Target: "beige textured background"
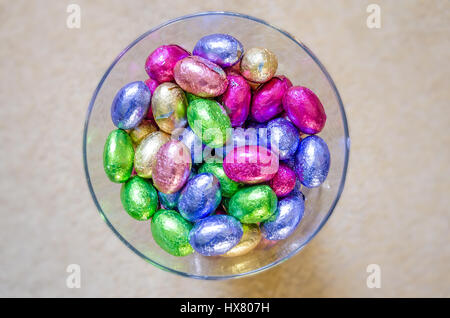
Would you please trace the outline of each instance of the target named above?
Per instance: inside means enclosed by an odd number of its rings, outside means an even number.
[[[82,0],[22,1],[0,0],[0,213],[0,296],[51,296],[252,297],[450,296],[449,194],[450,126],[450,1],[313,1],[173,1],[86,1]],[[319,235],[297,256],[275,268],[255,276],[231,281],[214,282],[196,281],[166,273],[142,261],[118,240],[98,216],[84,179],[81,150],[83,123],[88,103],[95,87],[112,60],[122,49],[143,32],[169,19],[182,15],[207,10],[237,11],[262,18],[290,32],[310,47],[326,66],[336,83],[346,107],[351,137],[351,156],[346,188],[334,214]],[[72,263],[80,264],[82,269],[82,289],[69,289],[65,287],[66,266]],[[366,266],[372,263],[380,264],[382,271],[382,289],[366,288]],[[366,6],[372,2],[381,6],[382,29],[366,28]],[[66,5],[77,2],[82,9],[81,29],[67,29]]]

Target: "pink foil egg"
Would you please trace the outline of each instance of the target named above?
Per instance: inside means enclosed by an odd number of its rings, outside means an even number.
[[[240,182],[248,184],[254,184],[264,182],[272,179],[277,173],[279,166],[279,160],[275,153],[265,147],[255,145],[236,147],[228,153],[223,162],[224,173],[231,179],[237,182]]]
[[[222,103],[229,109],[228,115],[229,115],[232,127],[238,127],[244,124],[248,116],[250,108],[251,95],[251,91],[250,87],[245,79],[241,76],[237,74],[233,73],[227,76],[228,82],[228,87],[222,97]]]
[[[208,98],[211,97],[215,97],[223,94],[227,88],[228,82],[226,74],[220,66],[198,56],[189,56],[176,63],[174,70],[174,77],[177,84],[185,91],[200,97]]]
[[[269,184],[272,189],[278,197],[283,197],[289,194],[294,189],[296,181],[296,176],[294,171],[285,164],[280,164],[277,174],[270,180]]]
[[[251,114],[254,120],[261,122],[265,122],[273,118],[277,115],[281,113],[283,110],[282,100],[285,93],[292,85],[289,79],[283,76],[278,76],[271,79],[270,81],[266,83],[255,92],[252,100],[251,109]]]
[[[318,134],[323,128],[326,121],[326,115],[323,107],[318,97],[308,88],[300,86],[295,86],[288,89],[288,90],[283,98],[283,106],[290,119],[299,129],[302,133],[309,134]]]
[[[152,171],[152,177],[154,185],[159,191],[166,194],[170,194],[179,191],[187,181],[190,174],[191,166],[192,165],[190,151],[181,141],[175,140],[171,140],[162,146],[157,152],[155,165]]]
[[[174,81],[173,70],[176,63],[180,60],[190,55],[190,53],[181,47],[177,45],[163,45],[154,50],[148,57],[145,64],[145,69],[148,75],[153,79],[160,83],[165,82]]]

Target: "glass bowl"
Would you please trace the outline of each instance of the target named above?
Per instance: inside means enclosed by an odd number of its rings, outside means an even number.
[[[206,12],[182,17],[167,22],[143,34],[122,51],[107,70],[94,93],[88,109],[84,130],[83,150],[84,164],[87,182],[93,199],[103,219],[124,244],[148,262],[164,270],[184,276],[203,279],[228,279],[256,273],[274,266],[288,259],[300,251],[318,232],[326,222],[338,202],[344,186],[349,154],[349,137],[347,123],[343,105],[333,80],[315,55],[305,46],[288,33],[277,28],[259,19],[237,13],[221,12]],[[195,253],[185,257],[175,257],[162,250],[153,240],[150,229],[150,221],[144,222],[134,220],[123,210],[119,195],[121,185],[110,182],[103,169],[102,157],[104,144],[109,132],[115,129],[110,116],[111,103],[117,91],[128,82],[148,79],[144,66],[147,56],[157,47],[164,44],[177,44],[191,51],[199,38],[212,33],[227,33],[242,41],[244,48],[263,47],[270,49],[277,55],[279,63],[277,74],[286,75],[294,85],[306,86],[314,91],[323,103],[327,116],[327,122],[324,129],[319,135],[327,142],[331,155],[331,164],[328,177],[320,187],[312,189],[303,188],[306,199],[306,206],[303,218],[296,230],[288,239],[272,244],[264,242],[249,254],[233,258],[215,257],[205,257]]]

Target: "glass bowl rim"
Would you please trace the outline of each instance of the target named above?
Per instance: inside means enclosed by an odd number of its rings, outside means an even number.
[[[185,15],[165,22],[145,32],[125,48],[114,60],[105,72],[96,88],[90,101],[85,120],[83,132],[83,161],[86,180],[93,200],[102,218],[109,227],[124,244],[135,253],[146,261],[159,268],[168,272],[191,278],[209,280],[222,280],[247,276],[256,274],[275,266],[289,259],[295,255],[315,237],[325,224],[333,212],[343,192],[348,166],[350,146],[350,142],[348,124],[342,100],[335,84],[328,72],[319,60],[309,48],[289,33],[261,19],[244,14],[234,12],[220,11],[207,11],[198,13]],[[327,79],[334,92],[338,102],[343,123],[345,136],[345,152],[344,165],[338,192],[327,214],[322,220],[318,227],[307,239],[303,244],[280,259],[261,267],[247,272],[230,275],[218,276],[195,275],[173,269],[160,264],[144,255],[125,239],[115,228],[110,222],[99,204],[90,179],[86,153],[87,141],[87,132],[91,113],[98,94],[105,80],[118,61],[135,45],[150,34],[166,26],[176,22],[189,19],[209,15],[219,15],[237,17],[250,20],[264,25],[277,31],[291,40],[307,53],[319,67]]]

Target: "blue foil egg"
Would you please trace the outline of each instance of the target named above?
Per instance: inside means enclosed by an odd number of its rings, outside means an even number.
[[[146,116],[151,100],[151,91],[143,81],[137,81],[128,84],[121,88],[117,93],[112,103],[111,110],[111,117],[115,126],[121,129],[128,129],[135,128],[142,120]]]
[[[194,250],[203,255],[208,256],[214,256],[226,253],[239,243],[243,235],[243,228],[240,222],[230,215],[212,215],[197,222],[191,230],[189,236],[190,243]]]
[[[221,197],[220,184],[217,178],[212,173],[202,173],[191,178],[181,192],[178,202],[178,210],[183,217],[189,221],[194,222],[207,216],[215,211],[221,201]]]
[[[198,163],[202,163],[203,159],[203,150],[205,147],[201,140],[193,131],[190,127],[185,127],[179,135],[178,133],[177,139],[181,141],[183,143],[189,148],[191,155],[192,162],[193,164]]]
[[[193,51],[193,55],[199,56],[217,64],[222,67],[229,67],[237,63],[242,57],[244,51],[243,46],[237,39],[230,35],[226,34],[213,34],[202,37],[195,46]]]
[[[158,191],[158,195],[160,200],[160,203],[165,207],[163,208],[171,210],[176,208],[178,204],[178,200],[180,195],[180,192],[176,192],[171,194],[166,194]]]
[[[285,239],[293,233],[303,216],[304,212],[304,200],[300,197],[291,195],[281,200],[279,200],[276,212],[269,220],[261,224],[260,226],[262,234],[267,240],[281,240]]]
[[[293,124],[287,120],[283,118],[278,118],[270,121],[267,125],[267,137],[272,149],[278,154],[280,160],[286,160],[290,158],[295,154],[297,149],[300,142],[299,134],[297,130]]]
[[[330,166],[330,153],[327,145],[323,139],[315,135],[307,137],[301,141],[295,156],[295,171],[299,180],[305,187],[312,188],[318,186],[324,182],[328,174]]]

